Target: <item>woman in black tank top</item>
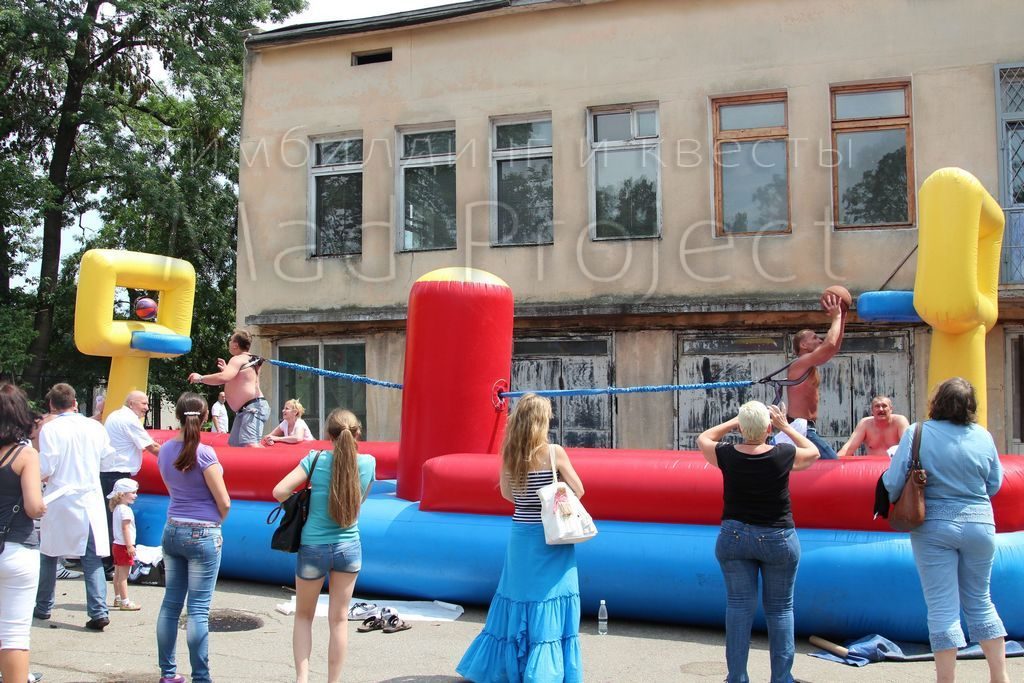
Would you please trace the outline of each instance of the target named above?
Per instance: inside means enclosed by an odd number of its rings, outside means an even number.
[[[800,550],[790,507],[789,471],[808,468],[818,457],[818,451],[810,441],[791,427],[786,420],[785,405],[767,407],[756,400],[742,405],[737,417],[707,430],[698,437],[698,446],[707,461],[721,470],[723,475],[723,505],[722,524],[716,547],[716,556],[721,566],[726,588],[726,656],[729,682],[746,681],[751,628],[756,610],[759,573],[763,589],[763,606],[768,630],[772,683],[791,683],[795,651],[793,595]],[[773,426],[787,435],[796,444],[767,445]],[[734,430],[740,431],[744,440],[741,444],[725,443],[721,439]]]
[[[14,385],[6,384],[0,386],[0,544],[2,548],[0,555],[0,671],[5,681],[29,681],[29,640],[35,594],[38,586],[39,572],[38,538],[32,520],[41,517],[45,510],[41,490],[39,454],[29,443],[34,422],[24,393]]]

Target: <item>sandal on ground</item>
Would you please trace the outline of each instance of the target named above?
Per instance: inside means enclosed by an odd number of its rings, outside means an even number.
[[[361,625],[356,628],[358,632],[368,632],[384,629],[384,622],[383,617],[376,615],[366,618]]]
[[[393,633],[410,629],[411,626],[402,620],[397,613],[392,613],[386,618],[386,622],[382,629],[383,633]]]
[[[141,609],[141,605],[130,600],[126,600],[116,605],[116,609],[123,611],[138,611]]]
[[[353,621],[361,621],[379,614],[378,607],[373,603],[359,602],[352,605],[348,612],[348,620]]]

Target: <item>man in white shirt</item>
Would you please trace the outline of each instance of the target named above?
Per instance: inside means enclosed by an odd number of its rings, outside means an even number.
[[[226,395],[223,391],[219,393],[218,399],[211,407],[212,431],[216,433],[229,433],[229,416],[225,405],[226,399]]]
[[[39,619],[49,619],[54,605],[58,560],[59,556],[80,557],[86,585],[87,612],[89,617],[86,627],[100,632],[109,624],[106,582],[101,558],[108,555],[110,547],[104,512],[106,507],[100,484],[100,462],[112,451],[106,430],[97,422],[78,413],[75,389],[69,385],[61,383],[53,386],[48,394],[51,410],[56,416],[42,427],[39,434],[41,475],[47,484],[48,495],[64,492],[48,502],[47,513],[40,522],[40,576],[34,616]]]
[[[104,498],[111,493],[117,480],[134,477],[141,468],[144,451],[156,456],[160,449],[143,426],[142,422],[149,409],[149,400],[146,394],[140,391],[131,391],[127,396],[123,406],[108,415],[105,425],[113,451],[109,456],[103,459],[100,469],[100,479]],[[106,508],[108,534],[112,534],[112,513]],[[103,565],[112,569],[112,560],[108,556]]]

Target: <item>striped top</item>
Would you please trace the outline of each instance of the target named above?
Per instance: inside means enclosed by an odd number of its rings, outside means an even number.
[[[533,524],[541,524],[541,501],[537,494],[539,489],[552,483],[552,471],[548,469],[527,472],[527,480],[525,488],[513,491],[515,507],[513,518],[514,522]],[[562,481],[560,472],[557,480]]]

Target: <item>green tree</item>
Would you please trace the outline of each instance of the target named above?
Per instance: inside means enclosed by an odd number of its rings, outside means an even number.
[[[55,343],[60,348],[70,328],[56,330],[55,302],[67,303],[59,262],[63,232],[86,211],[98,208],[107,223],[95,243],[101,246],[139,247],[173,256],[194,257],[203,281],[197,299],[196,328],[199,335],[207,318],[202,296],[207,295],[218,313],[233,312],[233,254],[236,168],[244,35],[257,21],[279,21],[302,8],[303,0],[119,0],[114,2],[58,0],[43,3],[26,0],[0,0],[0,151],[5,152],[0,182],[12,177],[40,180],[24,189],[4,185],[0,195],[12,190],[18,199],[0,203],[4,237],[0,250],[0,277],[17,269],[18,216],[42,227],[40,274],[34,305],[34,330],[25,378],[38,393]],[[160,85],[154,72],[156,63],[167,73],[169,87]],[[210,153],[227,157],[214,163],[204,158]]]
[[[861,180],[847,189],[842,196],[842,211],[841,220],[842,224],[867,225],[876,225],[902,223],[908,221],[906,147],[902,146],[883,155],[879,160],[875,168],[864,172]]]
[[[657,191],[653,180],[644,176],[628,177],[617,185],[609,184],[598,188],[596,198],[597,234],[601,237],[639,236],[651,236],[657,233]]]

